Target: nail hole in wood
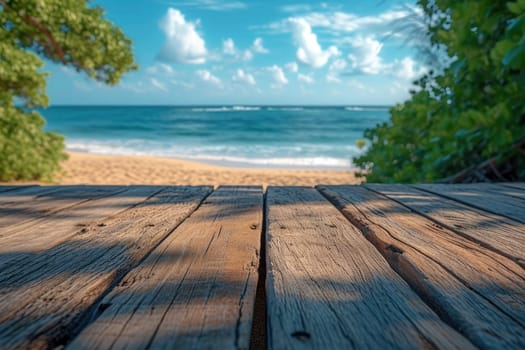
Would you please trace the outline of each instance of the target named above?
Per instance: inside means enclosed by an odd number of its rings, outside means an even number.
[[[111,303],[101,303],[98,308],[100,313],[102,313],[112,305]]]
[[[399,248],[393,245],[390,245],[385,248],[396,254],[403,254],[403,250],[402,250]]]
[[[296,331],[291,334],[292,336],[293,337],[301,341],[306,341],[310,339],[310,335],[308,332],[302,331]]]

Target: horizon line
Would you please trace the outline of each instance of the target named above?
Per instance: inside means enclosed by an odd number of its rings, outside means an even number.
[[[39,107],[36,109],[55,107],[387,107],[389,108],[394,106],[394,104],[379,104],[375,105],[369,104],[51,104],[47,107]]]

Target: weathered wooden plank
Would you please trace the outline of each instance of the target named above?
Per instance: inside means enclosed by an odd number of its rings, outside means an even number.
[[[48,187],[39,187],[34,189],[30,188],[26,191],[20,191],[5,193],[0,199],[0,228],[12,225],[18,225],[24,222],[39,219],[62,210],[94,199],[117,194],[128,189],[126,186],[52,186]]]
[[[492,191],[500,193],[504,195],[525,200],[525,191],[512,187],[503,186],[502,184],[492,184],[494,185],[490,185],[495,189]]]
[[[36,185],[0,185],[0,193],[11,191],[19,190],[30,187],[39,187]]]
[[[504,217],[471,207],[443,197],[403,185],[381,185],[375,184],[366,186],[387,196],[445,227],[503,255],[514,260],[523,267],[525,267],[525,224]]]
[[[97,300],[113,283],[142,259],[197,207],[211,189],[202,187],[173,187],[164,190],[133,208],[105,220],[88,223],[83,232],[76,235],[70,235],[70,239],[46,251],[30,254],[24,254],[23,258],[3,269],[0,278],[0,343],[3,349],[20,348],[49,348],[63,343],[89,315],[89,311]]]
[[[73,190],[77,191],[83,188],[87,190],[99,190],[110,187],[114,189],[118,187],[124,190],[128,186],[100,186],[78,185],[65,185],[63,186],[35,186],[19,187],[16,191],[12,191],[0,193],[0,206],[5,207],[14,204],[28,203],[41,197],[47,197],[50,199],[54,197],[58,197],[62,194],[63,196]]]
[[[267,194],[267,242],[268,261],[267,284],[268,344],[270,349],[301,348],[338,349],[365,349],[472,348],[471,344],[462,336],[441,321],[437,315],[414,293],[402,278],[393,271],[381,255],[343,215],[313,188],[279,188],[269,187]]]
[[[41,193],[45,193],[56,190],[57,186],[43,186],[34,185],[30,186],[6,186],[7,190],[0,193],[0,204],[4,204],[9,203],[18,198],[24,198],[22,197],[31,198],[32,196],[36,196]]]
[[[440,195],[440,196],[454,200],[470,206],[496,214],[505,216],[509,218],[520,222],[525,223],[525,201],[518,198],[508,196],[498,191],[496,185],[486,184],[469,184],[455,185],[433,184],[426,184],[413,186],[421,190]]]
[[[190,349],[248,349],[254,306],[261,234],[263,197],[261,188],[241,188],[223,187],[214,192],[197,211],[182,224],[137,267],[126,276],[122,281],[102,302],[104,309],[101,315],[78,336],[68,348],[75,349],[166,349],[171,348]]]
[[[101,220],[133,207],[164,188],[159,186],[132,186],[121,191],[117,190],[110,196],[89,201],[47,216],[21,223],[15,226],[0,228],[0,272],[6,264],[15,259],[14,263],[19,264],[20,259],[50,248],[66,241],[73,236],[81,234],[87,230],[86,226],[92,221]]]
[[[524,190],[525,190],[525,182],[518,183],[506,182],[504,183],[499,183],[503,186],[505,186],[517,189]]]
[[[482,348],[506,348],[519,349],[525,347],[525,282],[522,268],[513,261],[479,245],[417,214],[400,204],[361,186],[330,186],[319,188],[336,206],[340,208],[347,218],[361,229],[369,241],[373,243],[394,268],[443,319],[467,336],[474,344]],[[419,198],[418,203],[423,203],[429,198]]]

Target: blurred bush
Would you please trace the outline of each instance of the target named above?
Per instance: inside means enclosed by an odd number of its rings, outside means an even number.
[[[54,172],[59,169],[60,161],[66,159],[63,137],[43,131],[44,121],[34,108],[48,106],[48,100],[45,89],[47,73],[42,70],[43,63],[40,57],[71,67],[99,81],[109,84],[116,84],[125,72],[136,69],[131,51],[131,42],[120,29],[104,18],[102,8],[95,6],[88,6],[87,0],[20,0],[14,1],[0,0],[0,84],[0,181],[23,180],[51,180]]]
[[[446,182],[525,180],[525,0],[511,1],[476,0],[419,0],[416,5],[423,11],[422,19],[431,47],[447,49],[441,60],[453,62],[444,69],[429,72],[416,81],[409,100],[392,108],[390,121],[366,131],[365,135],[370,144],[366,154],[353,160],[356,164],[367,170],[366,177],[368,182],[430,182],[440,180]]]

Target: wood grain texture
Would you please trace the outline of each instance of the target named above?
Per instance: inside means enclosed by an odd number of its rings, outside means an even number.
[[[477,209],[437,195],[419,190],[407,185],[366,185],[367,187],[379,192],[443,226],[477,243],[495,251],[515,261],[525,268],[525,224],[485,211]]]
[[[102,302],[103,312],[70,344],[69,349],[179,349],[248,349],[257,282],[262,216],[263,195],[261,188],[231,187],[222,187],[209,196],[201,207],[152,252],[148,258],[126,276],[122,281]]]
[[[17,191],[5,193],[0,198],[0,229],[12,225],[18,225],[24,222],[31,221],[45,217],[57,212],[91,200],[117,194],[127,190],[127,186],[50,186],[46,187],[40,187],[28,188],[23,191]]]
[[[314,189],[297,187],[280,188],[270,187],[267,193],[267,286],[268,344],[271,349],[307,348],[328,349],[371,349],[472,348],[471,344],[462,336],[441,321],[437,315],[414,293],[402,278],[393,271],[383,257],[341,213]]]
[[[15,259],[15,264],[20,264],[20,257],[27,255],[35,254],[67,241],[71,238],[86,232],[88,224],[94,221],[99,221],[125,211],[143,202],[156,193],[160,192],[165,187],[155,186],[135,186],[131,187],[117,188],[117,190],[106,197],[88,201],[61,211],[29,221],[23,222],[18,225],[0,228],[0,270],[4,269],[9,262]]]
[[[36,185],[12,185],[14,186],[8,185],[0,185],[0,195],[4,192],[19,190],[30,187],[39,187]]]
[[[513,261],[479,245],[417,214],[413,211],[394,201],[361,186],[328,186],[319,188],[347,217],[351,222],[360,227],[367,239],[373,243],[394,268],[443,319],[467,336],[474,344],[482,348],[519,349],[525,347],[525,282],[522,268]],[[381,191],[389,193],[396,189],[396,198],[400,196],[410,197],[408,193],[402,194],[401,189],[410,187],[388,186],[381,186]],[[418,205],[433,199],[416,197]]]
[[[142,259],[198,206],[203,198],[211,191],[208,187],[171,187],[158,192],[153,196],[124,211],[119,205],[113,216],[107,217],[109,207],[103,203],[98,203],[101,208],[91,207],[93,211],[88,222],[86,216],[74,216],[74,221],[83,223],[83,228],[69,225],[69,232],[64,226],[62,233],[68,239],[47,249],[33,252],[12,250],[2,254],[14,256],[9,262],[3,265],[0,277],[0,344],[3,349],[26,348],[47,348],[61,344],[86,320],[95,302],[125,273]],[[49,217],[45,227],[52,227],[54,217]],[[44,223],[33,228],[33,233],[38,232]]]
[[[495,184],[490,187],[494,186],[493,187],[495,192],[497,191],[498,192],[507,196],[508,196],[525,200],[525,190],[521,190],[517,188],[504,186],[501,184]]]
[[[525,190],[525,182],[517,183],[505,182],[507,183],[499,183],[503,186],[506,186],[512,188],[523,190]]]
[[[473,207],[506,217],[520,222],[525,224],[525,200],[506,195],[499,190],[499,186],[488,184],[483,185],[477,184],[454,185],[432,184],[426,184],[413,186],[419,189],[451,199]]]

